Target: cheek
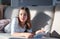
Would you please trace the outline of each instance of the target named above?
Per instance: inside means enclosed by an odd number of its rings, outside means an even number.
[[[20,20],[22,20],[22,16],[20,16]]]
[[[20,21],[26,21],[27,20],[27,16],[21,17],[23,16],[19,16]]]
[[[24,20],[27,20],[27,16],[23,17],[26,19]]]
[[[22,17],[19,15],[19,16],[20,21]]]

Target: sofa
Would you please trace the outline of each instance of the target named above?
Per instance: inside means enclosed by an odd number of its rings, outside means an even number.
[[[57,33],[60,33],[59,29],[58,29],[60,27],[59,24],[60,22],[59,22],[59,18],[58,17],[59,17],[59,13],[58,12],[55,12],[59,10],[59,8],[57,6],[55,8],[53,6],[27,6],[30,9],[30,14],[31,14],[31,23],[32,23],[32,29],[34,33],[36,31],[41,29],[44,28],[47,37],[60,37],[60,35],[59,34],[58,35],[57,34],[52,33],[55,28],[58,31]],[[18,16],[18,11],[20,7],[11,7],[11,6],[8,7],[5,9],[5,12],[4,12],[4,19],[11,19],[15,17]],[[10,21],[11,22],[11,20]],[[58,9],[57,8],[58,8]],[[56,10],[57,9],[57,10]],[[55,10],[55,11],[54,11]],[[57,15],[58,15],[58,16]],[[59,22],[59,23],[58,22]],[[57,35],[57,36],[56,36]]]

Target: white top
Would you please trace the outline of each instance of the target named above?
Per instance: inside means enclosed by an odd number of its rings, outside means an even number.
[[[18,19],[17,18],[13,18],[11,22],[12,23],[10,23],[4,28],[5,32],[13,34],[13,33],[18,32],[24,32],[26,29],[26,25],[24,28],[20,27],[18,23]],[[30,29],[26,31],[31,32],[32,32],[32,29]]]

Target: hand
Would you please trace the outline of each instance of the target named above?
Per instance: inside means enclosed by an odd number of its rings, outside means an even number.
[[[31,33],[25,33],[25,37],[28,38],[33,38],[34,35]]]
[[[46,31],[42,30],[38,30],[37,32],[36,30],[36,34],[40,33],[44,33]]]

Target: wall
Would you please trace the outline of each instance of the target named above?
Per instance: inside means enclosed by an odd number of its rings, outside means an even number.
[[[20,6],[25,6],[30,5],[28,6],[35,5],[45,6],[49,6],[53,4],[51,3],[54,1],[50,0],[11,0],[11,5],[12,7],[15,6],[13,7],[17,6],[15,7]]]

